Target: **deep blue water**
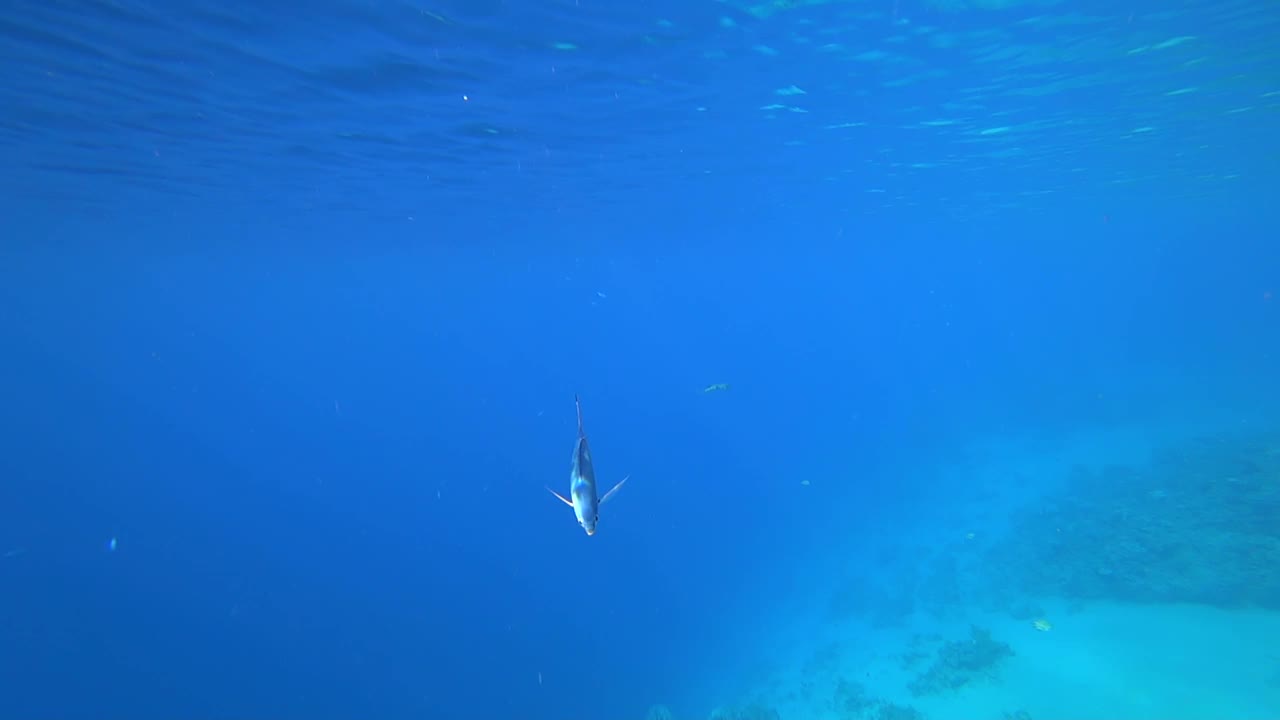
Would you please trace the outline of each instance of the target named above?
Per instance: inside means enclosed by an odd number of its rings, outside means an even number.
[[[942,464],[969,439],[1011,430],[1044,433],[1217,415],[1255,420],[1273,414],[1280,382],[1280,133],[1280,9],[1266,2],[881,1],[828,3],[508,1],[284,3],[14,0],[0,16],[0,552],[0,718],[637,718],[658,701],[698,718],[749,683],[745,659],[792,616],[828,602],[822,578],[859,559],[868,535],[892,546],[895,517],[908,545],[914,516],[946,514],[955,489],[911,464]],[[566,489],[578,392],[603,484],[631,475],[590,539],[543,486]]]

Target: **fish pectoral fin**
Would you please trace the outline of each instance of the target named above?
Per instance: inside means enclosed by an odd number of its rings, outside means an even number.
[[[607,492],[600,500],[600,504],[602,505],[610,499],[623,485],[629,478],[629,475],[627,475]]]
[[[549,487],[545,488],[557,498],[572,508],[573,506],[573,502],[558,493]]]

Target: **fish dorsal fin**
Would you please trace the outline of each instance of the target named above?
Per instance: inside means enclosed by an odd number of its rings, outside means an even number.
[[[572,501],[566,498],[555,491],[549,487],[545,488],[557,498],[572,508],[574,506]]]
[[[629,475],[627,475],[607,492],[605,494],[600,500],[600,504],[602,505],[610,499],[623,485],[629,478]]]

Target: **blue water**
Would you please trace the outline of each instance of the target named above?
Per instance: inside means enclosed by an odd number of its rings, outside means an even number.
[[[1265,568],[1280,560],[1280,462],[1280,211],[1280,7],[1257,1],[878,0],[865,2],[530,0],[256,2],[13,0],[0,26],[0,718],[240,718],[641,719],[658,703],[685,719],[753,701],[782,719],[847,720],[872,713],[779,688],[852,615],[879,628],[993,612],[1017,619],[1106,601],[1280,611]],[[1067,572],[1069,548],[1133,546],[1082,537],[1063,550],[1020,519],[1035,511],[1114,528],[1134,516],[1080,496],[1129,487],[1158,533],[1192,532],[1160,508],[1220,503],[1193,540]],[[602,485],[630,476],[590,538],[545,487],[566,491],[578,393]],[[1105,475],[1118,458],[1147,469],[1150,452],[1192,453],[1184,497],[1160,469]],[[1220,531],[1224,555],[1167,565],[1196,588],[1149,580],[1164,561]],[[1280,718],[1280,658],[1273,678],[1220,697]],[[1259,494],[1238,504],[1195,489],[1220,475]],[[852,658],[842,671],[888,698]],[[1196,456],[1210,435],[1233,449]],[[1231,574],[1223,558],[1263,570]]]

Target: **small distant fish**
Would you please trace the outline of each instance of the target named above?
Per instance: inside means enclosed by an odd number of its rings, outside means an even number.
[[[572,508],[579,523],[590,537],[595,534],[599,518],[599,508],[616,493],[629,478],[629,474],[614,486],[602,497],[597,496],[596,480],[589,446],[583,424],[580,398],[575,394],[578,426],[578,438],[575,444],[571,470],[569,499],[548,487],[548,491]]]
[[[703,391],[704,393],[708,393],[721,391],[725,391],[729,389],[730,385],[726,383],[718,383],[707,386]]]
[[[1046,619],[1035,619],[1032,624],[1035,630],[1042,632],[1047,632],[1052,630],[1052,624]]]
[[[811,485],[811,481],[807,479],[805,479],[800,481],[800,485],[807,487]]]
[[[3,558],[14,558],[22,556],[26,553],[26,548],[15,548],[5,552],[3,555]]]
[[[115,552],[118,547],[118,542],[116,537],[112,537],[107,544],[107,548],[109,552]]]

